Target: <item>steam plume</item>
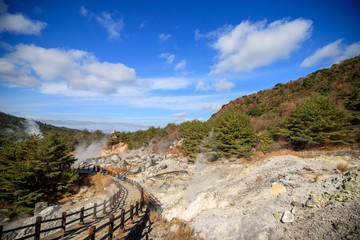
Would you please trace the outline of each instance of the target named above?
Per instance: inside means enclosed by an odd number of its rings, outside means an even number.
[[[23,122],[24,128],[25,126],[25,131],[27,135],[40,135],[42,138],[42,134],[38,125],[33,119],[27,119]]]

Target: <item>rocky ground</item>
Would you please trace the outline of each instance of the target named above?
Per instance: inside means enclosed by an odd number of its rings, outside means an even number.
[[[312,158],[303,158],[290,155],[285,155],[273,157],[261,161],[245,164],[239,159],[233,159],[209,164],[201,154],[194,164],[190,165],[186,159],[172,154],[148,154],[145,149],[140,149],[121,156],[91,159],[82,164],[95,163],[101,164],[105,160],[108,165],[125,166],[129,169],[128,174],[140,183],[161,202],[161,216],[169,220],[180,219],[187,224],[204,239],[360,239],[360,169],[359,151],[345,151],[323,152]],[[149,237],[153,239],[163,239],[170,230],[157,227],[151,231]]]

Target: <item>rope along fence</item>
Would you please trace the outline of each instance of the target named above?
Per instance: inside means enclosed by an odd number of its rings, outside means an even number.
[[[122,194],[124,190],[122,188],[107,200],[105,200],[101,203],[96,203],[91,207],[87,208],[83,207],[79,210],[71,213],[63,212],[61,217],[43,220],[41,216],[36,218],[35,223],[12,229],[4,230],[2,225],[0,228],[0,239],[3,239],[11,233],[25,229],[29,229],[32,233],[16,239],[20,240],[32,238],[36,240],[40,239],[42,233],[48,232],[56,230],[60,230],[64,233],[66,232],[68,226],[77,222],[80,225],[84,225],[85,219],[90,218],[97,219],[97,214],[100,212],[105,215],[110,212],[121,199]],[[142,186],[136,182],[130,179],[126,179],[125,181],[137,189],[140,194],[140,202],[137,200],[135,206],[131,205],[129,210],[121,209],[120,214],[116,216],[113,214],[109,214],[109,221],[99,226],[92,225],[89,229],[89,233],[85,239],[97,239],[112,239],[114,231],[119,230],[119,234],[124,234],[126,231],[128,235],[123,237],[126,239],[133,239],[138,233],[140,224],[147,220],[149,211],[147,207],[144,212],[143,210],[145,206],[144,197],[144,192]],[[74,170],[80,171],[79,172],[93,174],[97,168],[97,167],[90,165],[88,166],[83,166]],[[58,226],[45,229],[42,229],[42,224],[51,222],[58,221],[62,223]],[[106,227],[108,225],[108,232],[103,236],[96,236],[97,233]],[[105,174],[115,177],[117,173],[110,171],[106,171]],[[76,215],[79,216],[74,219],[70,220],[68,218]],[[125,229],[126,224],[135,226]],[[134,224],[134,218],[139,220]],[[118,225],[114,223],[118,221]]]

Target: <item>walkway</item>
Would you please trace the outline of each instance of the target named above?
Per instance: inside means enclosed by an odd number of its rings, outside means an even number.
[[[95,220],[90,218],[85,219],[85,225],[83,226],[76,224],[67,228],[65,233],[60,232],[52,234],[40,239],[48,240],[53,239],[83,239],[88,236],[90,226],[94,225],[99,226],[109,221],[110,214],[119,215],[122,209],[129,209],[131,205],[135,205],[136,201],[139,201],[140,197],[140,194],[137,188],[129,184],[130,183],[120,181],[120,183],[116,183],[121,191],[120,201],[118,201],[112,209],[105,214],[99,214]],[[103,228],[105,229],[95,234],[98,236],[105,235],[107,232],[107,228]]]

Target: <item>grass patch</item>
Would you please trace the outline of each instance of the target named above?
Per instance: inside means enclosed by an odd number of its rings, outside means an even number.
[[[346,171],[350,170],[350,168],[348,164],[346,163],[339,163],[336,165],[336,169],[337,169],[342,172],[348,172]]]

